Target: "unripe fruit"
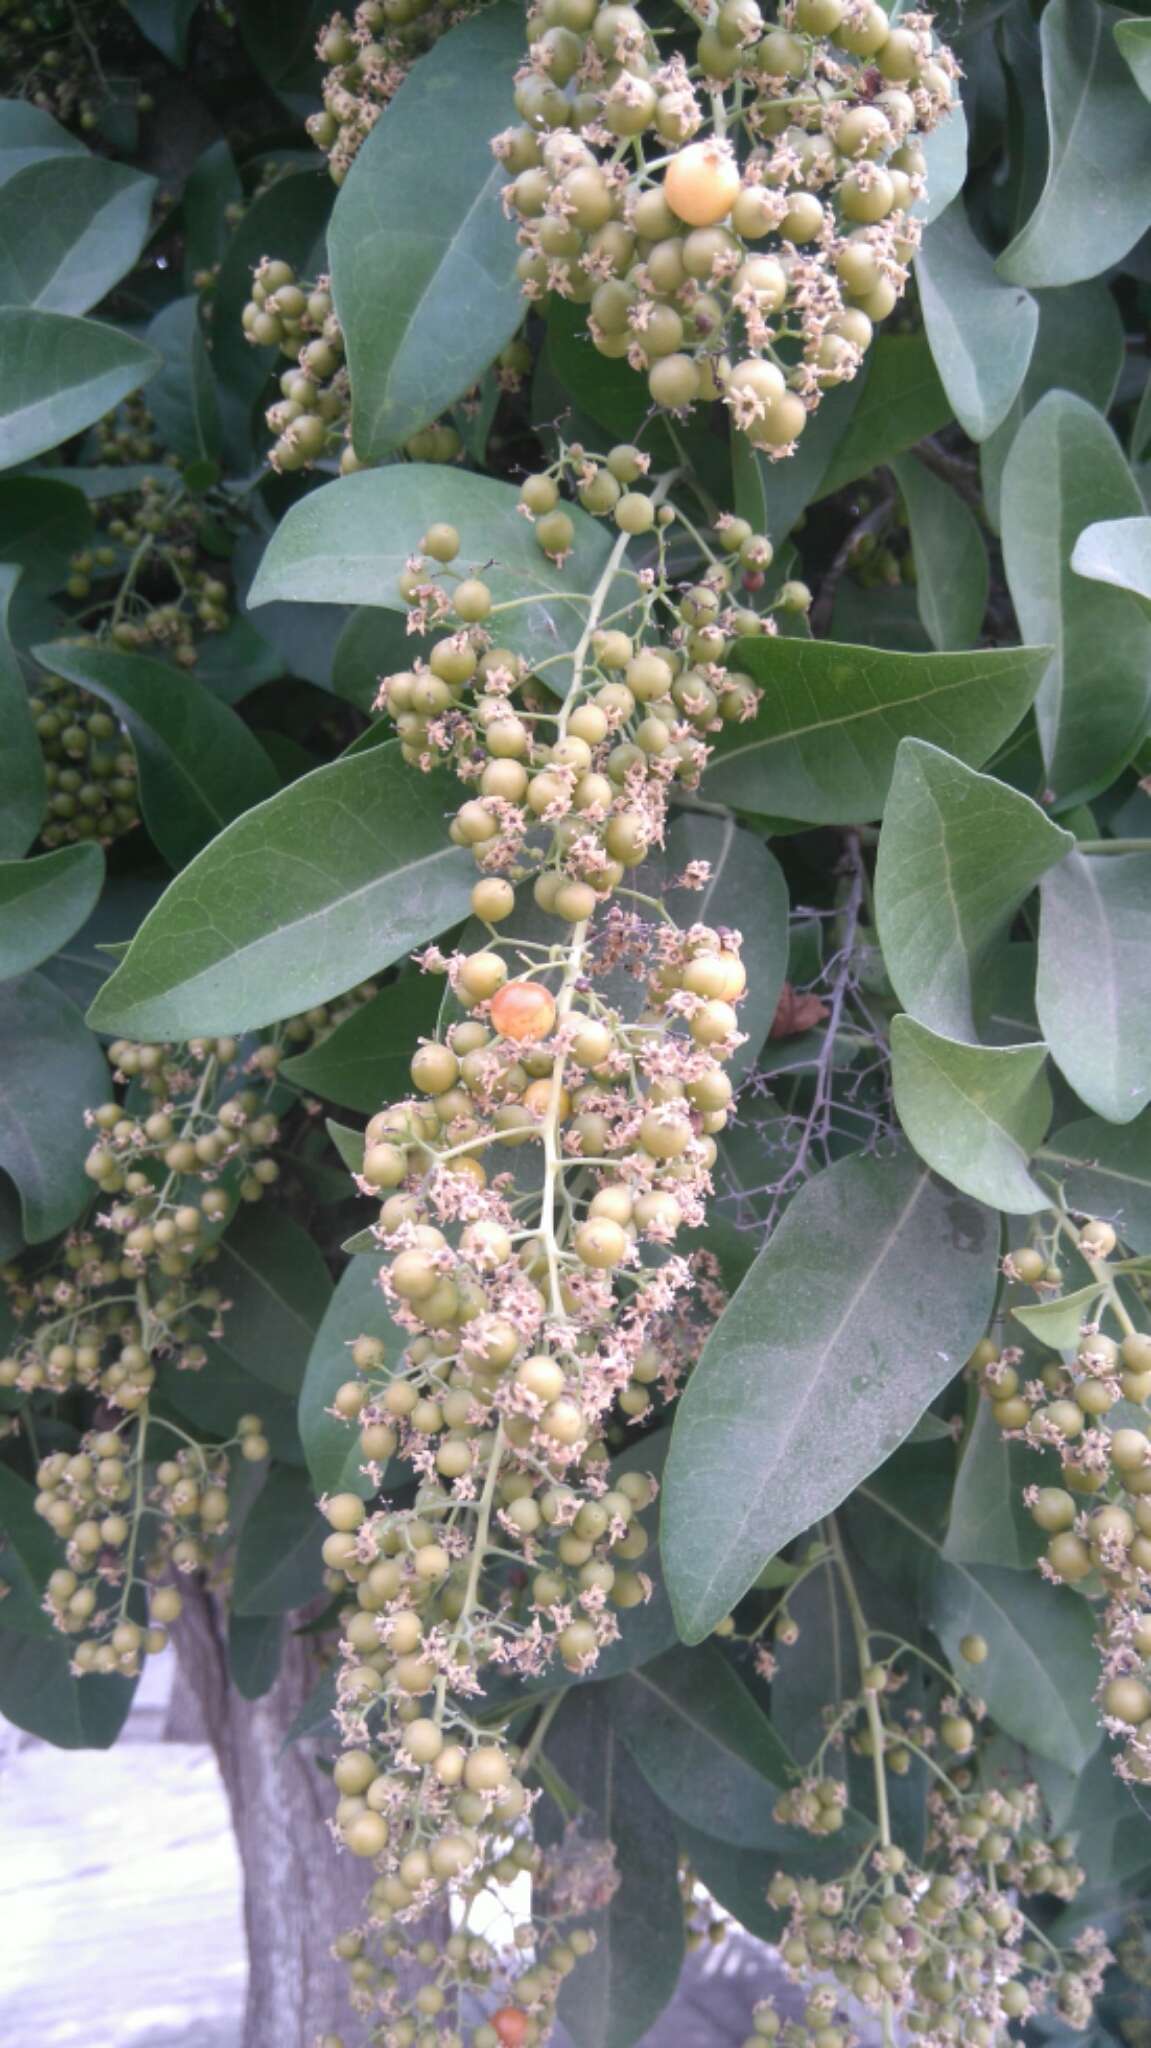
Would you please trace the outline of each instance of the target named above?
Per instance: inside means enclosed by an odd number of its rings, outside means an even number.
[[[1106,1714],[1131,1726],[1138,1726],[1151,1715],[1151,1690],[1141,1680],[1131,1677],[1121,1677],[1110,1681],[1102,1691],[1102,1704]]]

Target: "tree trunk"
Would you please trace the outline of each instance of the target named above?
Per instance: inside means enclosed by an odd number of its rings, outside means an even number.
[[[280,1673],[270,1691],[258,1701],[244,1701],[230,1681],[223,1610],[203,1584],[182,1580],[184,1610],[173,1630],[181,1684],[192,1693],[203,1734],[214,1750],[229,1801],[244,1880],[244,1916],[250,1966],[242,2048],[310,2048],[326,2030],[340,2031],[350,2022],[346,1967],[329,1953],[334,1935],[360,1921],[370,1873],[363,1864],[337,1851],[326,1824],[336,1801],[329,1780],[316,1761],[316,1744],[302,1739],[284,1748],[285,1735],[317,1682],[318,1670],[313,1638],[285,1633]],[[177,1705],[177,1725],[188,1726],[183,1701]]]

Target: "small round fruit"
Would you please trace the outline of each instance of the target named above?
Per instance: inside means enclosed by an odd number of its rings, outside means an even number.
[[[706,227],[718,224],[727,216],[740,190],[741,181],[738,168],[730,152],[715,141],[700,141],[688,145],[672,158],[664,177],[663,194],[673,214],[692,227]]]
[[[556,1016],[555,1000],[547,989],[537,983],[529,981],[512,981],[506,983],[492,998],[490,1014],[493,1026],[500,1035],[517,1043],[532,1044],[546,1038],[554,1027]]]

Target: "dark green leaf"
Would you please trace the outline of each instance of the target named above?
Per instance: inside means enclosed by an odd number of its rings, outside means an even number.
[[[0,1463],[0,1635],[14,1633],[27,1636],[54,1637],[56,1633],[52,1619],[41,1604],[50,1573],[65,1563],[63,1549],[45,1521],[35,1512],[35,1488],[8,1466]]]
[[[5,1636],[0,1655],[0,1713],[16,1726],[54,1746],[67,1749],[110,1749],[127,1719],[137,1681],[115,1676],[73,1676],[69,1669],[74,1646],[64,1637],[54,1633],[51,1639]]]
[[[933,646],[942,651],[970,648],[979,640],[988,597],[989,575],[986,549],[978,520],[963,499],[943,480],[912,456],[897,457],[892,466],[907,512],[916,573],[915,590],[918,612]]]
[[[764,1849],[782,1847],[792,1832],[773,1817],[775,1804],[792,1777],[793,1767],[774,1730],[719,1649],[709,1644],[694,1650],[675,1649],[611,1685],[611,1708],[620,1734],[658,1798],[685,1822],[734,1845]]]
[[[212,1268],[213,1280],[230,1306],[223,1312],[223,1336],[213,1346],[284,1396],[295,1397],[300,1389],[312,1343],[333,1292],[325,1263],[312,1237],[299,1223],[270,1206],[242,1206],[220,1243],[220,1257]]]
[[[192,295],[171,302],[149,324],[146,339],[162,358],[162,366],[149,390],[149,407],[164,445],[187,462],[216,458],[220,454],[222,435],[219,404],[210,360],[204,338],[198,296]]]
[[[415,776],[400,759],[398,744],[330,764],[303,778],[254,813],[233,823],[172,883],[93,1006],[96,1027],[159,1038],[251,1028],[340,994],[466,915],[474,870],[468,853],[448,844],[442,818],[453,787],[445,776]]]
[[[0,858],[17,858],[23,854],[39,829],[45,807],[45,787],[43,758],[16,654],[9,636],[9,612],[21,573],[19,568],[0,563]]]
[[[108,1096],[108,1071],[103,1055],[77,1009],[42,974],[0,984],[0,1164],[19,1189],[25,1236],[30,1243],[40,1243],[68,1226],[88,1202],[93,1190],[82,1166],[92,1140],[84,1122],[84,1111]]]
[[[278,791],[278,778],[261,746],[238,716],[189,676],[149,657],[100,646],[60,643],[36,649],[36,657],[45,668],[64,676],[109,704],[131,733],[139,767],[141,808],[149,831],[160,851],[177,867],[189,861],[230,822]]]
[[[1076,394],[1107,414],[1125,361],[1126,349],[1123,322],[1111,292],[1101,283],[1086,283],[1034,294],[1039,316],[1038,335],[1023,386],[1004,421],[980,447],[980,464],[986,516],[994,531],[1000,531],[1000,498],[1003,466],[1024,416],[1053,387]]]
[[[176,67],[185,63],[188,32],[198,0],[125,0],[127,10],[144,36]]]
[[[1113,39],[1120,12],[1103,4],[1083,8],[1078,0],[1050,0],[1040,21],[1045,109],[1050,136],[1046,182],[1034,211],[998,262],[1001,275],[1021,285],[1063,286],[1102,273],[1130,250],[1151,223],[1151,131],[1144,99]]]
[[[971,439],[982,442],[1006,417],[1026,375],[1038,332],[1039,308],[1028,293],[997,276],[993,259],[973,234],[962,199],[956,199],[925,235],[915,267],[924,319],[933,356],[957,419]]]
[[[983,1634],[991,1652],[978,1672],[978,1691],[998,1725],[1037,1754],[1073,1770],[1080,1769],[1096,1748],[1100,1737],[1091,1691],[1095,1681],[1091,1609],[1079,1595],[1008,1567],[970,1566],[945,1558],[940,1542],[921,1517],[880,1484],[863,1489],[862,1499],[890,1526],[892,1537],[908,1556],[922,1556],[923,1614],[942,1642],[954,1669],[968,1679],[970,1672],[957,1647],[967,1633]]]
[[[1151,851],[1124,855],[1094,857],[1073,853],[1043,880],[1036,1001],[1040,1025],[1057,1065],[1087,1108],[1114,1123],[1129,1123],[1151,1100]]]
[[[1045,1072],[1046,1047],[1040,1044],[990,1048],[968,1044],[932,1031],[909,1016],[898,1015],[891,1027],[892,1079],[896,1110],[906,1135],[923,1160],[954,1185],[977,1200],[1013,1213],[1029,1214],[1047,1205],[1045,1196],[1027,1170],[1027,1162],[1047,1131],[1052,1098]]]
[[[138,259],[148,232],[155,180],[105,158],[68,153],[30,164],[0,186],[0,302],[7,307],[29,307],[59,314],[83,314],[102,299]]]
[[[160,362],[150,349],[110,326],[57,313],[23,308],[0,308],[0,467],[9,467],[53,448],[93,423],[156,373]]]
[[[253,1701],[265,1696],[275,1682],[280,1666],[283,1625],[281,1614],[249,1615],[231,1612],[228,1623],[228,1659],[232,1681],[242,1698]]]
[[[1086,800],[1110,783],[1143,737],[1151,676],[1151,622],[1134,596],[1082,578],[1071,569],[1072,548],[1085,526],[1142,513],[1141,497],[1116,441],[1103,419],[1082,400],[1056,390],[1041,401],[1020,428],[1004,471],[1002,501],[1005,566],[1024,635],[1054,649],[1034,703],[1050,788],[1060,808]]]
[[[312,1046],[282,1063],[281,1074],[295,1086],[345,1108],[370,1114],[409,1091],[411,1055],[420,1039],[434,1035],[443,993],[442,983],[436,978],[410,973],[382,990]]]
[[[333,662],[332,687],[337,695],[346,699],[366,713],[372,713],[382,677],[410,666],[415,656],[425,645],[423,639],[407,634],[405,617],[378,606],[359,606],[349,617],[337,643]]]
[[[1047,662],[1042,648],[919,655],[772,638],[738,642],[736,661],[764,690],[764,699],[753,721],[724,728],[702,785],[706,797],[754,814],[823,823],[868,822],[882,814],[900,740],[908,735],[925,739],[976,766],[988,760],[1024,716]]]
[[[851,1158],[820,1174],[801,1190],[710,1335],[678,1407],[664,1484],[660,1545],[681,1636],[697,1642],[727,1615],[772,1555],[831,1510],[899,1444],[934,1397],[952,1378],[985,1328],[994,1299],[998,1245],[990,1217],[937,1184],[910,1155],[891,1159]],[[918,1282],[929,1264],[934,1276],[930,1296]],[[936,1256],[941,1238],[950,1246],[946,1262]]]
[[[955,1481],[943,1554],[953,1563],[1029,1569],[1035,1566],[1046,1540],[1022,1503],[1023,1487],[1038,1480],[1042,1467],[1034,1450],[1018,1442],[1007,1441],[995,1419],[989,1399],[979,1403]]]
[[[274,600],[361,604],[406,609],[398,591],[401,571],[431,523],[449,520],[460,532],[461,550],[454,567],[463,572],[478,564],[496,603],[528,597],[535,599],[499,621],[501,642],[534,659],[574,647],[584,626],[587,608],[564,593],[592,590],[606,563],[612,545],[610,533],[577,506],[567,508],[575,529],[575,545],[561,569],[539,548],[530,522],[519,512],[517,488],[491,478],[434,465],[414,463],[358,473],[312,492],[289,511],[271,540],[248,597],[253,608]]]
[[[273,1616],[305,1605],[322,1590],[323,1572],[321,1549],[326,1528],[315,1504],[312,1483],[305,1471],[273,1465],[243,1523],[236,1550],[233,1586],[233,1608],[240,1616]]]
[[[20,564],[24,571],[24,590],[50,591],[59,587],[68,575],[71,555],[87,546],[93,531],[93,517],[84,491],[34,475],[8,476],[0,480],[0,562]]]
[[[102,849],[90,843],[78,843],[27,861],[0,862],[0,981],[25,973],[59,950],[87,919],[99,896],[105,871]]]
[[[952,416],[952,407],[935,365],[927,338],[924,334],[890,334],[881,336],[870,352],[871,364],[863,394],[821,480],[818,495],[825,496],[864,475],[946,424]]]
[[[228,142],[222,137],[208,146],[196,160],[185,183],[181,202],[184,248],[184,284],[186,290],[194,290],[197,276],[210,272],[222,261],[231,231],[226,210],[242,200],[242,186]]]
[[[1090,1607],[1069,1588],[1048,1586],[1038,1574],[1025,1575],[1004,1566],[961,1567],[941,1558],[935,1574],[930,1619],[956,1672],[968,1671],[958,1645],[967,1634],[982,1634],[989,1646],[988,1659],[978,1670],[977,1687],[997,1725],[1032,1749],[1071,1770],[1081,1769],[1100,1742],[1098,1712],[1093,1700],[1093,1627]]]
[[[1112,1219],[1125,1244],[1135,1253],[1151,1255],[1151,1112],[1145,1112],[1139,1119],[1121,1128],[1091,1117],[1062,1126],[1036,1154],[1035,1163],[1038,1171],[1056,1178],[1070,1207],[1082,1213]]]
[[[491,137],[513,117],[512,80],[523,53],[523,26],[518,7],[503,1],[456,25],[414,67],[387,112],[361,147],[335,206],[329,234],[333,292],[344,335],[351,381],[353,441],[360,458],[376,462],[434,419],[475,383],[522,322],[523,303],[515,273],[516,231],[498,204],[507,169],[491,152]]]
[[[379,1337],[386,1344],[388,1365],[397,1366],[410,1338],[391,1319],[380,1285],[380,1256],[353,1256],[337,1284],[312,1343],[299,1396],[299,1431],[308,1469],[317,1492],[353,1491],[365,1498],[374,1490],[368,1476],[362,1472],[358,1428],[327,1411],[340,1384],[356,1377],[349,1346],[360,1335]]]
[[[1026,797],[920,740],[901,742],[880,835],[875,884],[876,915],[884,965],[901,1003],[918,1021],[954,1038],[975,1038],[974,1001],[989,950],[1043,874],[1063,857],[1075,842]]]
[[[1151,23],[1146,20],[1121,19],[1116,21],[1113,32],[1117,46],[1145,98],[1151,98]]]
[[[611,1842],[620,1884],[608,1906],[590,1918],[597,1945],[566,1981],[558,2010],[577,2048],[633,2048],[674,1995],[684,1951],[682,1907],[678,1891],[676,1843],[670,1820],[625,1747],[611,1709],[612,1686],[602,1686],[568,1697],[548,1734],[545,1753],[581,1806],[579,1825],[583,1839]]]

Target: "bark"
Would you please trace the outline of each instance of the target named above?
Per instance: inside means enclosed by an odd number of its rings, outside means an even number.
[[[204,1585],[183,1580],[184,1612],[173,1630],[181,1690],[215,1753],[228,1798],[242,1868],[249,1977],[242,2048],[311,2048],[322,2033],[349,2027],[345,1966],[332,1958],[329,1947],[336,1933],[359,1922],[370,1874],[363,1864],[337,1851],[325,1824],[336,1802],[329,1778],[316,1761],[316,1743],[301,1740],[284,1747],[285,1734],[314,1687],[319,1672],[313,1639],[285,1630],[281,1670],[270,1692],[255,1702],[243,1700],[230,1682],[223,1610]],[[182,1699],[173,1716],[181,1731],[191,1724]]]

